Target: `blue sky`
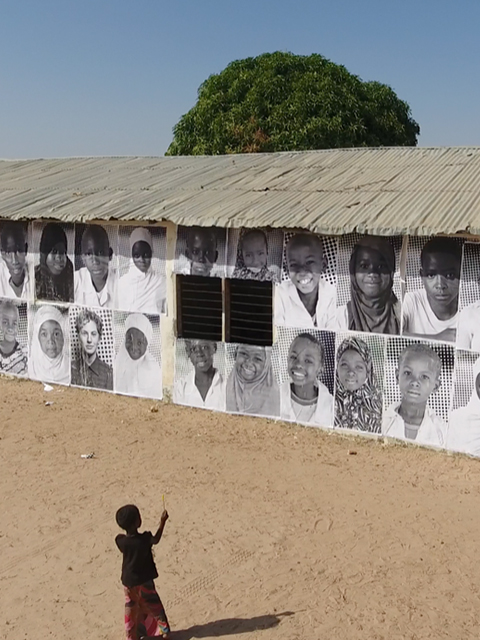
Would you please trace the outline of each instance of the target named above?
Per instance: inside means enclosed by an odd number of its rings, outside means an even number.
[[[480,2],[473,0],[329,0],[119,0],[1,0],[0,17],[0,158],[54,157],[96,155],[163,155],[172,138],[172,128],[181,115],[194,105],[198,86],[210,74],[219,72],[232,60],[279,50],[301,54],[320,53],[364,79],[388,83],[412,108],[413,115],[421,127],[420,146],[480,145],[480,36]]]

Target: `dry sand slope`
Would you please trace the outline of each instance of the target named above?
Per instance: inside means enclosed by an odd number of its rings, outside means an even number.
[[[239,418],[162,404],[152,413],[152,402],[60,387],[47,394],[37,383],[2,379],[0,436],[2,516],[0,520],[1,571],[0,594],[0,638],[122,640],[123,593],[119,580],[121,557],[113,542],[117,531],[113,513],[123,503],[134,501],[141,507],[146,528],[156,527],[164,493],[171,518],[155,555],[161,578],[156,581],[178,640],[213,637],[270,639],[466,639],[478,637],[479,586],[480,466],[476,460],[411,447],[393,446],[257,419]],[[85,461],[79,455],[94,451],[96,458]]]

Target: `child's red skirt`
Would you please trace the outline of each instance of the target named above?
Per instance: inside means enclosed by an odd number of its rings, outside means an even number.
[[[148,582],[134,587],[128,587],[124,586],[125,600],[125,623],[127,640],[138,640],[145,636],[157,636],[169,633],[170,629],[168,621],[163,605],[157,592],[153,581]]]

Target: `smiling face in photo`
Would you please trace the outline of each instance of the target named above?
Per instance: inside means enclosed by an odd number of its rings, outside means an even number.
[[[355,349],[347,349],[341,356],[337,365],[337,372],[339,380],[348,391],[356,391],[366,382],[368,373],[366,364],[360,354]]]
[[[261,376],[265,368],[267,355],[264,347],[240,345],[237,350],[235,366],[240,377],[242,379],[247,382],[252,382]]]
[[[15,342],[16,340],[18,328],[18,313],[16,309],[12,308],[3,308],[1,311],[1,326],[3,335],[3,339],[7,342]]]
[[[290,346],[288,357],[288,373],[294,385],[303,386],[311,384],[315,384],[319,376],[323,369],[323,360],[320,346],[307,338],[299,336],[293,340]]]
[[[244,236],[242,240],[242,255],[245,266],[253,272],[260,272],[267,264],[267,246],[264,233],[252,231]]]
[[[295,286],[301,293],[308,294],[314,292],[317,288],[321,275],[325,268],[326,264],[320,239],[306,236],[294,236],[287,246],[286,254],[288,271],[290,279]]]
[[[137,360],[141,358],[145,353],[148,346],[148,342],[146,337],[144,333],[138,329],[134,327],[127,329],[125,340],[125,346],[129,355],[133,360]]]

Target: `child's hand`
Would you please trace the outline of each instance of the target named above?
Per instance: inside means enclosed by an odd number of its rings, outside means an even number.
[[[161,518],[161,523],[165,523],[168,520],[169,516],[168,512],[165,509],[162,513]]]

